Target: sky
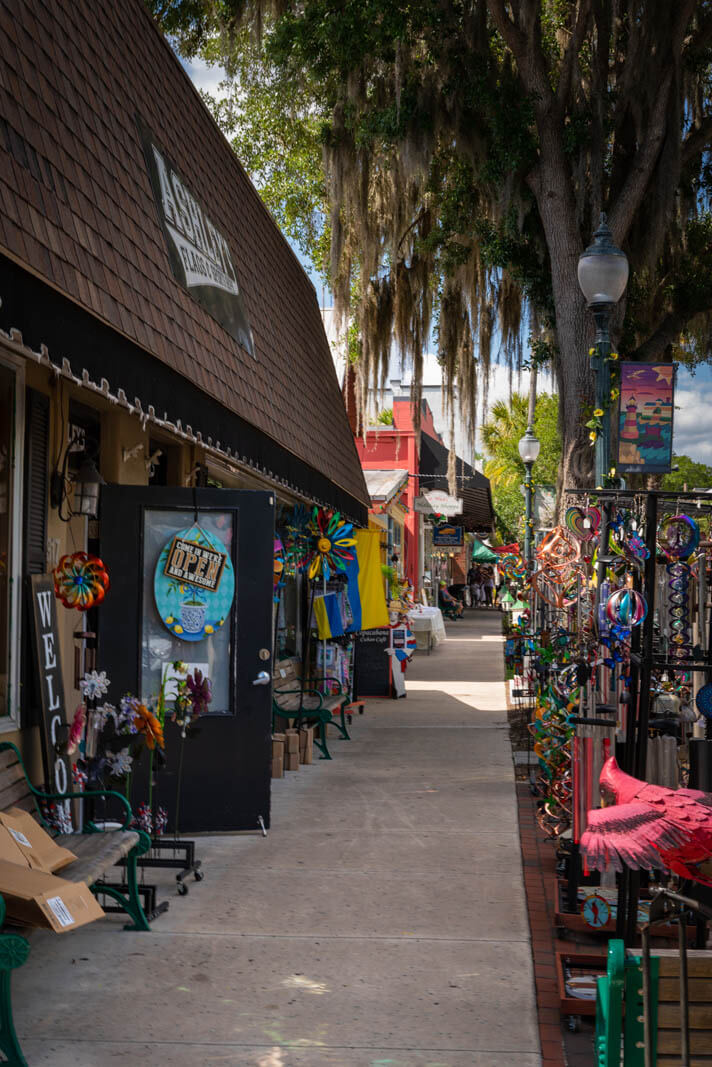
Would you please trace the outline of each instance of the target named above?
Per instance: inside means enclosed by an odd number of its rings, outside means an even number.
[[[673,449],[676,453],[690,456],[693,460],[712,465],[712,428],[709,421],[712,410],[712,366],[703,366],[693,375],[681,365],[678,370],[676,393],[676,408],[674,418]],[[225,73],[218,67],[209,67],[200,60],[183,64],[196,87],[215,94]],[[490,405],[498,399],[505,398],[509,395],[509,379],[506,367],[494,367],[492,374],[489,393]],[[317,291],[320,301],[322,296],[322,283],[310,264],[296,249],[294,249]],[[527,393],[529,381],[525,371],[518,382],[515,378],[514,389]],[[539,386],[539,390],[551,389],[551,378],[548,383],[544,379]]]

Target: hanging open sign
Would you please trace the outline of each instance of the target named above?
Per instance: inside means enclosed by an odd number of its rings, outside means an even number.
[[[171,543],[164,569],[164,575],[181,583],[190,584],[211,592],[218,590],[227,558],[227,555],[203,544],[176,536]]]
[[[176,531],[160,552],[154,574],[154,591],[156,606],[164,625],[181,640],[196,642],[216,634],[229,619],[235,592],[235,575],[232,561],[222,541],[215,535],[206,533],[196,521],[193,526]]]

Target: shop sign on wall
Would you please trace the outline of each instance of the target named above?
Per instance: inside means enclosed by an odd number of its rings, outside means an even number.
[[[69,758],[60,750],[66,738],[64,730],[66,723],[64,695],[54,583],[50,575],[33,575],[31,580],[32,615],[34,628],[36,661],[42,710],[41,723],[43,761],[51,792],[66,793],[71,787]]]
[[[432,542],[433,546],[442,547],[461,547],[464,543],[464,530],[463,526],[457,526],[449,524],[443,524],[433,528],[432,537]]]
[[[254,357],[254,341],[238,284],[229,246],[223,234],[215,225],[182,177],[155,143],[149,130],[139,121],[139,128],[148,171],[161,223],[166,239],[171,267],[174,276],[226,331]]]
[[[229,554],[218,537],[207,533],[196,523],[191,527],[178,531],[164,546],[159,555],[154,574],[154,594],[156,606],[164,626],[181,640],[195,642],[211,636],[221,629],[229,617],[235,593],[235,573]]]

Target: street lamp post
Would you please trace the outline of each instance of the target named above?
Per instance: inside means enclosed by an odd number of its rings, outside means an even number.
[[[530,421],[524,436],[519,440],[518,447],[521,458],[524,463],[526,472],[525,481],[525,520],[524,543],[524,555],[527,565],[531,565],[532,555],[532,467],[538,457],[540,449],[540,443],[533,430],[533,414],[530,408]]]
[[[595,443],[595,486],[603,488],[609,468],[610,430],[610,317],[613,309],[624,293],[628,281],[629,267],[626,255],[613,243],[612,234],[607,224],[606,215],[602,213],[598,228],[594,234],[594,242],[579,256],[578,269],[578,280],[588,306],[593,314],[596,326],[595,347],[596,352],[593,362],[595,377],[595,408],[603,412],[600,431],[597,435]]]

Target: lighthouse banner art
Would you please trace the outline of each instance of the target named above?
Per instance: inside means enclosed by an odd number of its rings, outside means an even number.
[[[675,380],[677,364],[652,364],[624,362],[620,366],[621,371],[617,469],[619,473],[665,473],[671,471]]]

